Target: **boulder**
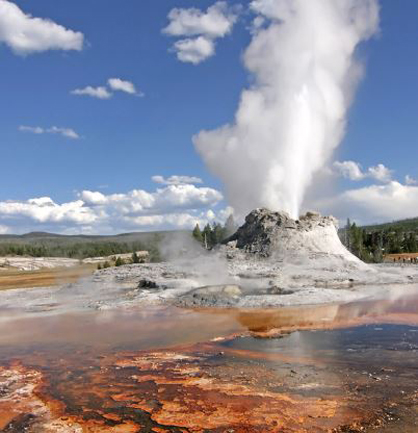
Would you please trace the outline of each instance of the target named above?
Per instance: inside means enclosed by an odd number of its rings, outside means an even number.
[[[156,282],[147,279],[144,279],[140,280],[138,285],[137,288],[144,289],[155,289],[159,288],[159,287]]]

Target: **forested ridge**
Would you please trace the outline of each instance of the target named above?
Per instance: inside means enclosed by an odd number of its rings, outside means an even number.
[[[346,226],[339,230],[340,237],[345,246],[354,254],[366,262],[381,262],[386,254],[413,253],[418,253],[418,218],[414,218],[377,225],[358,226],[348,220]]]
[[[82,259],[90,257],[101,257],[146,250],[150,252],[150,261],[157,261],[161,259],[160,249],[163,244],[169,242],[172,237],[182,233],[191,236],[205,248],[209,249],[218,244],[233,233],[237,227],[231,215],[223,226],[219,223],[207,224],[201,231],[198,223],[192,232],[188,231],[172,231],[129,233],[109,236],[63,235],[39,232],[35,232],[22,235],[0,235],[0,256],[63,257]]]
[[[150,259],[154,261],[159,259],[159,245],[163,240],[168,238],[178,232],[151,232],[147,233],[130,233],[112,236],[84,236],[80,235],[72,236],[51,234],[49,233],[31,233],[23,235],[0,235],[0,256],[8,256],[12,255],[38,257],[64,257],[81,259],[89,257],[100,257],[145,250],[150,252]]]

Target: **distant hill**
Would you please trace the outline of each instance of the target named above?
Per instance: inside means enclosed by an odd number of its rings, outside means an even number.
[[[380,224],[363,226],[364,229],[369,232],[378,231],[394,230],[398,230],[406,232],[411,232],[418,231],[418,217],[414,218],[396,221]]]
[[[114,242],[119,243],[140,241],[145,242],[155,239],[156,237],[175,236],[173,235],[183,232],[181,231],[156,231],[152,232],[137,232],[125,233],[114,235],[67,235],[44,232],[32,232],[20,235],[8,234],[4,234],[0,235],[0,243],[7,243],[11,242],[16,243],[30,243],[28,244],[44,243],[67,244],[83,242]]]
[[[9,235],[11,234],[0,235],[0,256],[7,256],[11,255],[39,257],[65,257],[82,259],[88,257],[109,256],[115,254],[131,253],[134,251],[146,250],[150,252],[151,260],[159,260],[160,256],[160,246],[163,242],[167,242],[172,238],[180,233],[189,233],[191,232],[173,231],[158,231],[156,232],[142,232],[124,233],[116,235],[65,235],[41,232],[33,232],[21,235]]]

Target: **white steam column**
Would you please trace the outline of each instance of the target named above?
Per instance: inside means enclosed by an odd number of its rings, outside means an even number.
[[[194,137],[195,146],[211,171],[223,181],[229,202],[239,214],[244,215],[253,208],[262,207],[287,211],[293,218],[297,218],[307,188],[312,181],[315,173],[323,167],[341,141],[345,130],[347,113],[357,84],[362,74],[362,66],[356,58],[356,49],[361,42],[369,38],[378,31],[379,11],[377,0],[256,0],[251,3],[251,8],[257,15],[253,38],[244,55],[245,67],[254,75],[254,84],[242,92],[240,103],[233,123],[212,131],[202,131]]]

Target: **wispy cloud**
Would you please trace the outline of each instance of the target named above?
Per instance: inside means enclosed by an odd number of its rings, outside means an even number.
[[[36,134],[42,134],[46,131],[42,128],[40,127],[22,126],[24,125],[20,126],[19,127],[19,131],[24,132],[28,132]]]
[[[27,132],[35,134],[58,134],[71,139],[80,139],[80,135],[71,128],[66,128],[53,126],[49,128],[44,128],[37,126],[34,127],[21,125],[18,130],[22,132]]]
[[[61,25],[55,23],[49,19],[37,18],[23,12],[16,4],[6,0],[0,0],[0,43],[4,43],[14,52],[20,55],[24,55],[51,50],[82,50],[84,37],[82,33],[67,29]]]
[[[152,181],[156,183],[167,185],[193,184],[202,184],[203,182],[201,178],[193,176],[184,176],[174,175],[167,178],[164,177],[160,175],[156,175],[152,177]]]
[[[78,89],[71,91],[71,94],[76,95],[85,95],[100,99],[109,99],[112,97],[112,93],[105,87],[104,86],[94,87],[90,86],[86,86],[86,87]]]
[[[418,180],[417,180],[409,175],[406,175],[405,177],[405,181],[406,185],[416,185],[418,184]]]
[[[107,86],[102,86],[94,87],[89,85],[83,88],[76,89],[69,92],[74,95],[86,95],[94,98],[101,99],[109,99],[113,96],[114,92],[120,91],[128,94],[143,97],[144,93],[137,90],[135,85],[131,81],[123,80],[119,78],[109,78],[107,81]]]

